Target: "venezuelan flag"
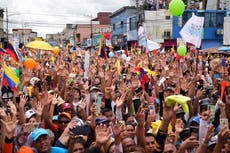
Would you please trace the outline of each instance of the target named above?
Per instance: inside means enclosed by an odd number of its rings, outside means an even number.
[[[17,62],[19,62],[19,58],[17,53],[14,49],[11,43],[8,43],[7,46],[6,50],[7,54],[8,54]]]
[[[4,62],[4,67],[3,80],[2,85],[4,86],[8,86],[13,90],[17,90],[17,87],[20,82],[19,78],[17,77],[13,70],[11,70]]]

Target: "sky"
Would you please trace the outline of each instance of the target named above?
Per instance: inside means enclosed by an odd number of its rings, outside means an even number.
[[[45,37],[45,34],[50,34],[60,32],[63,30],[66,24],[89,23],[90,21],[90,15],[94,18],[96,17],[98,12],[113,12],[121,8],[121,7],[130,5],[130,0],[0,0],[0,7],[8,9],[8,13],[9,29],[16,28],[30,28],[34,31],[38,32],[38,36]],[[4,21],[6,21],[6,17],[4,17]],[[6,29],[6,22],[5,27]]]

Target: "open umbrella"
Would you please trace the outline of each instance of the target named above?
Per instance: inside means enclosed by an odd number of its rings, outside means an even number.
[[[48,50],[54,50],[54,48],[48,43],[44,41],[38,40],[34,40],[36,41],[29,42],[26,46],[26,47],[35,49]]]

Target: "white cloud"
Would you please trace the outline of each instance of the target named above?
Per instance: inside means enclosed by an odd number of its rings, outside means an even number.
[[[122,7],[130,4],[130,0],[70,0],[0,0],[0,7],[8,8],[9,16],[9,28],[32,28],[33,30],[38,32],[40,36],[45,36],[46,33],[54,33],[61,32],[65,25],[66,24],[70,23],[74,24],[79,23],[89,23],[90,19],[87,15],[91,15],[96,18],[97,13],[105,11],[113,12]]]

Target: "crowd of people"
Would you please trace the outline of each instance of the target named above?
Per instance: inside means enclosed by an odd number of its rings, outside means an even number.
[[[6,58],[7,54],[1,55],[0,63],[3,72],[3,62],[12,69],[18,68],[20,72],[20,85],[17,90],[13,90],[8,87],[1,86],[1,105],[0,109],[1,125],[1,135],[0,144],[2,153],[163,153],[213,153],[230,152],[230,133],[228,119],[230,119],[230,93],[229,82],[230,64],[226,57],[220,54],[212,55],[201,54],[196,50],[188,50],[187,55],[179,58],[174,51],[156,52],[144,52],[137,51],[125,52],[128,58],[122,58],[123,53],[115,53],[102,59],[97,52],[92,52],[88,49],[71,52],[61,49],[57,55],[47,52],[38,52],[28,49],[22,55],[36,60],[37,66],[33,69],[27,69],[21,62],[16,62],[11,58]],[[189,107],[186,111],[178,102],[178,98],[174,99],[172,105],[166,105],[165,98],[173,95],[181,95],[190,99],[184,103]],[[227,84],[225,88],[221,87],[223,82]],[[3,74],[0,79],[3,80]]]

